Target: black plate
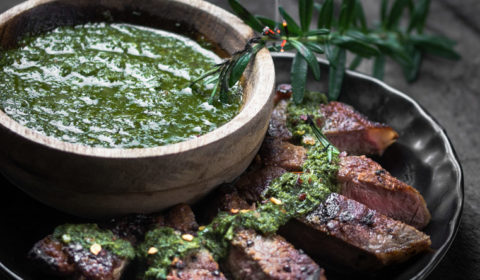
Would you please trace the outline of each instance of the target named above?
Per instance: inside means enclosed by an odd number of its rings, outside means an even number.
[[[450,142],[444,131],[432,117],[408,96],[370,77],[349,71],[346,76],[340,100],[352,105],[371,119],[387,123],[399,132],[400,136],[399,140],[389,148],[381,158],[375,158],[394,175],[414,186],[422,193],[432,214],[432,219],[425,231],[432,239],[432,251],[414,258],[403,265],[392,268],[368,278],[393,279],[425,279],[445,255],[457,231],[463,206],[463,177],[461,167]],[[56,225],[67,222],[80,222],[80,219],[62,213],[43,205],[28,197],[0,176],[0,219],[1,223],[0,236],[0,268],[14,279],[50,279],[41,276],[31,265],[26,258],[27,252],[35,242],[51,232]],[[283,55],[277,54],[274,58],[278,83],[290,83],[289,75],[292,56],[287,54]],[[326,91],[327,65],[322,61],[321,66],[323,76],[321,81],[316,81],[310,77],[308,83],[309,90]],[[327,271],[329,279],[345,278]]]

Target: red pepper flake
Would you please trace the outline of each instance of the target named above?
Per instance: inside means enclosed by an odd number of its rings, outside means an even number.
[[[297,184],[301,185],[302,183],[303,185],[303,180],[300,176],[300,174],[297,179]]]
[[[306,198],[306,193],[301,193],[298,197],[299,201],[304,201]]]
[[[308,181],[309,184],[312,184],[312,178],[309,178]]]

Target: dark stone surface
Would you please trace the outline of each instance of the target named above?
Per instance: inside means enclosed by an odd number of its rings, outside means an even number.
[[[480,56],[477,51],[480,44],[480,0],[437,0],[432,2],[429,18],[427,24],[427,31],[446,35],[458,42],[457,51],[463,56],[461,61],[451,61],[433,57],[427,57],[423,63],[419,80],[413,84],[409,84],[404,81],[400,69],[395,65],[389,64],[385,76],[385,81],[390,85],[404,92],[412,97],[431,113],[444,128],[451,139],[463,166],[465,178],[465,203],[463,217],[458,234],[450,250],[444,259],[428,279],[480,279],[480,230],[478,226],[480,222],[480,178],[474,174],[480,170],[480,150],[479,146],[480,138]],[[273,0],[244,0],[245,5],[254,12],[271,17],[275,16]],[[375,20],[378,13],[379,0],[363,0],[369,20]],[[0,13],[22,1],[17,0],[0,0]],[[281,0],[280,3],[296,14],[295,7],[297,0]],[[209,0],[214,3],[224,7],[228,7],[227,0]],[[369,73],[370,65],[366,63],[359,69]]]

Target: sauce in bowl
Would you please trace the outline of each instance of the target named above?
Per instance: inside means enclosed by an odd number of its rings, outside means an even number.
[[[183,141],[211,131],[232,119],[240,109],[242,91],[239,85],[233,88],[232,100],[227,105],[219,102],[207,103],[213,89],[198,83],[192,88],[189,84],[222,60],[217,55],[189,38],[165,31],[121,23],[93,23],[71,27],[60,27],[38,36],[27,37],[20,41],[18,48],[4,52],[0,60],[0,108],[12,118],[21,124],[45,135],[54,137],[63,141],[96,147],[119,148],[139,148],[159,146]]]

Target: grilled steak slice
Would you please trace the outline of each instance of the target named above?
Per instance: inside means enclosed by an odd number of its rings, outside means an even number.
[[[63,245],[60,241],[55,240],[49,235],[36,243],[30,251],[28,257],[33,260],[35,264],[41,268],[44,272],[49,273],[55,275],[63,276],[72,275],[75,271],[75,266],[70,259],[68,254],[63,250]]]
[[[125,216],[121,217],[112,219],[107,223],[106,228],[110,229],[115,235],[119,237],[127,240],[134,245],[141,241],[149,227],[154,223],[155,219],[159,219],[160,216],[154,217],[149,215],[139,214],[132,214]]]
[[[311,258],[297,250],[283,238],[277,235],[265,237],[257,233],[253,230],[239,230],[231,243],[231,247],[225,265],[232,274],[234,279],[325,279],[324,272]]]
[[[166,279],[172,280],[187,279],[195,280],[193,279],[200,279],[204,280],[213,279],[219,280],[227,278],[219,270],[219,266],[210,253],[206,250],[199,250],[191,253],[182,259],[175,262]],[[191,208],[186,204],[179,204],[168,211],[165,216],[165,225],[185,233],[193,233],[198,229],[198,225],[195,219],[195,216]]]
[[[127,260],[118,257],[107,250],[103,249],[96,255],[86,250],[80,244],[70,244],[64,248],[75,265],[75,273],[79,279],[115,280],[120,278],[128,262]]]
[[[271,166],[265,166],[255,170],[246,172],[240,176],[238,180],[235,184],[235,186],[243,198],[252,203],[260,200],[262,192],[266,189],[275,178],[279,177],[287,171],[281,167]]]
[[[209,252],[205,250],[201,250],[188,255],[182,261],[178,262],[174,268],[172,269],[167,277],[167,280],[179,280],[183,279],[188,280],[196,279],[209,280],[221,280],[226,279],[224,275],[220,271],[218,265]]]
[[[72,244],[66,245],[47,236],[35,244],[28,254],[29,258],[31,259],[47,273],[77,279],[102,280],[115,280],[119,279],[129,261],[127,259],[121,258],[104,249],[95,255],[78,244]]]
[[[390,127],[384,124],[373,122],[369,120],[350,106],[340,102],[332,102],[320,106],[320,110],[324,117],[318,125],[321,127],[324,134],[339,150],[346,151],[350,154],[362,155],[369,154],[382,155],[386,148],[396,141],[398,134]]]
[[[340,168],[337,177],[338,182],[341,186],[341,194],[347,197],[362,203],[369,207],[378,211],[383,214],[392,218],[406,223],[420,229],[424,227],[429,223],[431,216],[422,195],[416,189],[392,176],[389,172],[385,170],[376,162],[364,156],[345,156],[340,158]]]
[[[172,208],[166,213],[165,218],[165,226],[168,226],[185,233],[193,233],[198,229],[198,225],[196,221],[195,216],[192,210],[189,205],[185,204],[178,204]]]
[[[302,170],[302,166],[305,159],[306,159],[307,153],[306,149],[301,146],[297,146],[279,139],[274,138],[270,137],[266,137],[264,141],[260,150],[259,154],[264,165],[269,166],[274,166],[282,168],[289,171],[298,171]]]
[[[289,130],[287,126],[287,114],[288,100],[281,100],[275,107],[272,113],[267,132],[268,135],[272,137],[286,141],[290,140],[292,138],[292,134]]]
[[[431,244],[430,237],[410,226],[382,215],[360,203],[338,194],[332,194],[318,208],[303,218],[292,220],[280,230],[281,234],[298,247],[304,248],[310,255],[323,261],[331,266],[343,269],[348,268],[359,270],[376,270],[386,265],[402,262],[414,255],[428,250]]]

